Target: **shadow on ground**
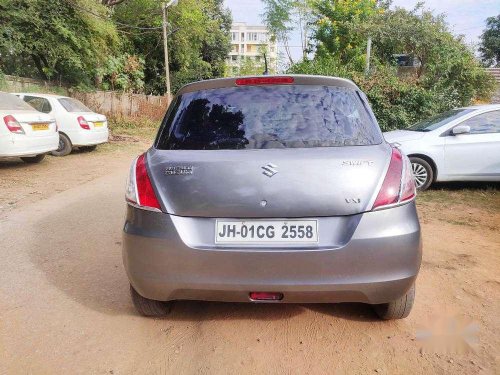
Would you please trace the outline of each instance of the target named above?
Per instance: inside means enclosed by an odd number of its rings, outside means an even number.
[[[446,182],[434,183],[427,191],[437,191],[441,190],[454,191],[458,191],[467,189],[468,190],[500,190],[500,182],[489,181],[489,182],[462,181],[464,182]]]

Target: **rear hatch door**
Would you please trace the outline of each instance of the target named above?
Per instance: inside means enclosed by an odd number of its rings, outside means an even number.
[[[386,143],[382,145],[300,149],[192,151],[166,151],[151,149],[148,155],[148,164],[151,178],[157,194],[165,211],[172,214],[183,216],[214,217],[291,217],[306,217],[350,215],[369,210],[387,168],[391,152]]]

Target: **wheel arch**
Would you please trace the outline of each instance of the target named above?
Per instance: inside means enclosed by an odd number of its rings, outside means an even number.
[[[435,162],[432,158],[427,155],[418,153],[411,153],[407,155],[409,158],[412,157],[417,157],[422,159],[428,162],[433,170],[433,181],[431,182],[435,182],[437,180],[438,170],[437,166]]]
[[[63,131],[58,131],[59,134],[62,134],[67,137],[70,142],[70,144],[73,148],[73,143],[70,136],[65,132]]]

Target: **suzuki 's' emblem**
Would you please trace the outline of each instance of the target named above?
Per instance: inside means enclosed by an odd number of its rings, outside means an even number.
[[[267,165],[260,167],[264,170],[263,171],[262,173],[268,177],[271,177],[278,173],[277,166],[271,163],[268,163]]]

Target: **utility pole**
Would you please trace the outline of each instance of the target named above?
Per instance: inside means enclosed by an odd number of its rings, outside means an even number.
[[[372,41],[371,37],[368,37],[367,45],[366,58],[366,63],[365,74],[368,75],[370,71],[370,65],[371,51],[371,47]]]
[[[167,7],[173,2],[171,1],[170,0],[170,4],[163,3],[162,6],[163,24],[163,28],[164,50],[164,58],[165,68],[166,88],[166,92],[169,97],[170,97],[171,92],[170,87],[169,64],[168,50],[167,33]]]

